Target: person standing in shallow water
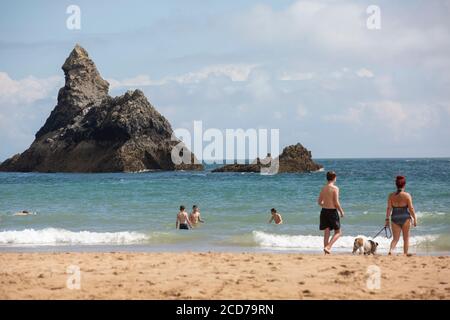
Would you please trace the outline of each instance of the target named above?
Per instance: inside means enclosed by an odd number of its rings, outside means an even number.
[[[330,254],[333,244],[338,240],[341,235],[341,228],[339,214],[343,219],[344,215],[344,211],[340,205],[339,196],[339,188],[335,185],[336,179],[336,172],[330,171],[326,173],[327,183],[322,189],[318,199],[318,203],[322,208],[320,215],[320,224],[319,229],[324,231],[324,254]],[[330,241],[330,236],[331,230],[334,230],[334,234]]]
[[[411,223],[416,227],[417,225],[417,219],[414,208],[411,195],[405,191],[406,179],[404,176],[397,176],[395,183],[397,188],[396,192],[390,194],[388,198],[386,215],[385,226],[391,225],[393,239],[390,246],[389,255],[391,255],[397,244],[400,238],[400,234],[403,233],[403,250],[405,255],[408,255],[409,245],[409,234]]]
[[[176,229],[181,229],[188,230],[190,226],[191,229],[192,227],[192,226],[189,220],[188,214],[185,210],[185,208],[182,204],[182,206],[180,206],[180,211],[177,215],[176,225]]]
[[[271,217],[269,221],[269,224],[273,221],[278,225],[283,223],[283,220],[281,214],[279,214],[275,208],[272,208],[271,211]]]
[[[201,223],[204,223],[204,220],[202,220],[200,212],[200,210],[197,205],[193,205],[192,212],[189,217],[189,219],[192,225],[194,226],[198,225],[199,221]]]

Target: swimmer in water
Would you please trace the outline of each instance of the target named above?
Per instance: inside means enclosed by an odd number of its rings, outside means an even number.
[[[281,214],[279,214],[275,208],[272,208],[271,211],[272,216],[271,217],[269,221],[270,224],[273,221],[275,221],[275,224],[279,225],[280,224],[283,222]]]
[[[201,219],[201,217],[199,209],[197,205],[194,205],[193,208],[193,210],[189,217],[191,224],[195,226],[196,225],[200,222],[200,223],[204,223],[204,220]]]
[[[180,206],[180,211],[177,215],[176,225],[176,229],[181,229],[188,230],[190,226],[191,229],[192,227],[192,226],[189,220],[188,214],[185,210],[185,208],[184,206]]]
[[[26,210],[22,210],[21,212],[17,212],[12,215],[17,216],[21,216],[36,215],[36,213],[30,212]]]

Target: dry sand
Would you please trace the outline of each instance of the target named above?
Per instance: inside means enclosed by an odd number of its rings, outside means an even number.
[[[411,257],[397,256],[374,256],[282,254],[246,253],[0,253],[0,299],[450,299],[450,256],[415,256]],[[81,273],[81,289],[68,289],[66,284],[69,276],[66,268],[71,265],[79,266]],[[372,289],[367,288],[368,268],[372,265],[378,266],[381,271],[380,289]]]

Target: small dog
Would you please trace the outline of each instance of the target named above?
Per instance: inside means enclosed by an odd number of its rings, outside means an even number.
[[[352,254],[356,254],[354,253],[359,250],[359,254],[365,253],[363,254],[366,255],[375,254],[378,246],[378,243],[372,240],[370,240],[363,236],[359,236],[355,238]]]

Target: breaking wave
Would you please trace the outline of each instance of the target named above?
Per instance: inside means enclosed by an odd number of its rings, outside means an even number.
[[[144,242],[150,239],[150,236],[142,233],[125,231],[121,232],[100,232],[80,231],[76,232],[63,229],[49,228],[39,230],[31,229],[27,229],[19,231],[4,231],[0,232],[0,245],[84,245],[107,244],[135,244]]]
[[[296,235],[274,234],[258,231],[253,231],[253,239],[258,246],[268,248],[291,249],[299,249],[322,250],[323,246],[323,236],[303,235]],[[434,235],[426,235],[424,236],[415,236],[410,238],[410,247],[420,246],[422,244],[428,243],[435,241],[438,237]],[[334,248],[344,248],[349,249],[353,248],[354,240],[356,236],[343,236],[335,243]],[[388,249],[390,244],[391,239],[380,237],[375,239],[379,244],[379,249]],[[402,247],[403,243],[401,239],[396,247]]]

